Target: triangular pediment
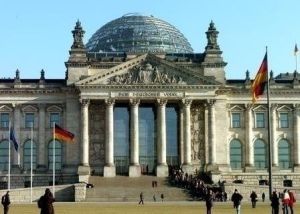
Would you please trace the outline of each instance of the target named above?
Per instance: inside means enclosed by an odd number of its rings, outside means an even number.
[[[27,105],[23,107],[22,110],[24,112],[37,112],[38,110],[35,106],[29,105]]]
[[[5,105],[1,105],[0,108],[0,112],[12,112],[13,110],[13,109]]]
[[[128,61],[121,64],[108,69],[104,71],[100,71],[92,76],[86,78],[75,83],[77,86],[84,85],[219,85],[221,84],[210,77],[205,77],[188,68],[180,67],[172,62],[166,61],[154,55],[150,54],[145,54]]]
[[[293,110],[293,109],[286,105],[283,105],[277,108],[278,113],[279,112],[289,112]]]
[[[62,108],[59,107],[55,105],[51,106],[50,105],[47,109],[47,112],[62,112]]]

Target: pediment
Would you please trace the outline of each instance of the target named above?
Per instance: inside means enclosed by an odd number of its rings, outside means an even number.
[[[168,62],[154,55],[150,54],[146,54],[141,56],[140,56],[116,66],[100,72],[96,74],[85,79],[79,81],[75,83],[77,86],[84,85],[219,85],[221,84],[210,77],[205,77],[195,73],[194,71],[187,68],[181,67],[171,62]]]
[[[51,106],[50,105],[47,109],[47,112],[62,112],[62,108],[59,107],[55,105]]]
[[[0,106],[0,112],[12,112],[13,110],[13,109],[5,105],[1,105],[3,106]]]
[[[279,112],[289,112],[293,110],[293,109],[286,105],[283,105],[277,108],[278,113]]]
[[[256,106],[254,109],[253,107],[253,111],[258,111],[256,112],[261,111],[267,111],[268,110],[267,107],[266,107],[263,105],[260,105]]]
[[[238,105],[234,105],[232,106],[228,109],[232,112],[239,112],[244,111],[244,108],[242,106]]]
[[[38,110],[35,106],[29,105],[27,105],[23,107],[22,110],[24,112],[37,112]]]

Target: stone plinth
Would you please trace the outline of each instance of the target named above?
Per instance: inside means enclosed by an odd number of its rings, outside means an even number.
[[[115,166],[104,166],[104,170],[103,175],[105,177],[115,177],[116,175],[116,170]]]
[[[166,165],[158,165],[156,168],[156,176],[159,177],[168,177],[169,173],[168,170],[168,166]]]
[[[140,165],[132,165],[130,166],[129,167],[129,177],[140,177],[141,175],[141,169]]]

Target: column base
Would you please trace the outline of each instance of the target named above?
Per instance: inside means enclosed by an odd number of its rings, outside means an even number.
[[[130,165],[129,168],[129,177],[140,177],[141,175],[141,169],[140,165]]]
[[[167,177],[169,176],[168,165],[164,164],[166,165],[161,164],[163,165],[157,165],[156,170],[156,176],[159,177]]]
[[[79,166],[77,171],[79,183],[80,182],[88,183],[89,181],[90,171],[90,167],[88,166],[81,166],[83,165]]]
[[[300,173],[300,165],[294,165],[293,170],[293,172]]]
[[[115,177],[116,175],[116,170],[115,166],[104,166],[104,170],[103,175],[105,177]]]
[[[215,173],[219,173],[219,168],[217,164],[208,164],[206,167],[206,171],[208,172]]]
[[[183,169],[181,170],[185,173],[192,174],[194,173],[194,169],[192,165],[190,164],[183,164],[181,168]]]
[[[272,172],[279,172],[280,170],[279,166],[277,165],[273,165],[272,168]]]
[[[256,170],[256,168],[254,166],[250,165],[246,166],[245,165],[244,172],[255,172]]]

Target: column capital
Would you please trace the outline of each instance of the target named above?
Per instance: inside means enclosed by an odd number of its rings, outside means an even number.
[[[21,106],[21,104],[17,103],[12,103],[12,107],[15,109],[16,108],[20,108]]]
[[[300,104],[293,104],[293,110],[295,111],[299,111],[300,109]]]
[[[161,106],[165,106],[166,105],[168,100],[166,99],[156,99],[158,105]]]
[[[209,107],[213,107],[216,102],[216,100],[214,99],[207,99],[206,102]]]
[[[277,109],[278,105],[279,104],[271,104],[271,110],[274,111]]]
[[[184,107],[190,107],[190,105],[191,105],[193,100],[191,99],[183,99],[182,98],[181,103],[183,106]]]
[[[250,111],[252,110],[253,106],[253,104],[251,103],[246,103],[245,106],[245,110]]]
[[[129,102],[131,106],[138,106],[140,103],[140,99],[129,99]]]
[[[106,105],[110,106],[111,104],[113,106],[115,103],[115,99],[109,98],[105,99],[105,101]]]
[[[80,99],[80,102],[82,106],[88,106],[90,104],[90,100],[88,99]]]

